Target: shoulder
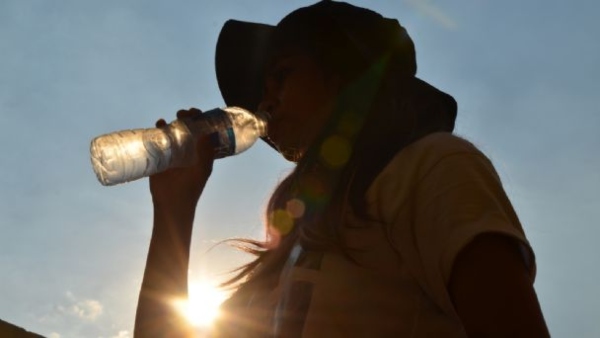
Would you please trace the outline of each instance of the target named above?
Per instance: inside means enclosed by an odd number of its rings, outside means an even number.
[[[410,145],[398,153],[389,164],[388,167],[392,167],[397,166],[401,163],[408,164],[413,164],[421,166],[429,166],[434,165],[439,161],[449,156],[458,155],[475,155],[487,159],[483,153],[472,143],[464,138],[451,133],[443,132],[437,132],[424,137]]]
[[[474,145],[469,141],[452,133],[438,132],[424,137],[398,152],[377,176],[367,191],[366,199],[369,209],[387,219],[393,216],[389,212],[395,212],[409,201],[411,197],[424,191],[440,191],[440,186],[446,186],[460,184],[467,179],[476,180],[483,184],[500,185],[500,180],[490,160]],[[430,189],[432,185],[436,186]]]
[[[437,132],[426,136],[403,149],[394,156],[391,161],[387,164],[374,181],[371,188],[377,190],[383,186],[389,186],[390,182],[413,182],[422,178],[428,174],[431,170],[442,163],[446,163],[451,158],[453,162],[459,162],[466,168],[476,163],[490,169],[492,168],[491,163],[487,157],[471,142],[461,137],[451,133],[445,132]]]

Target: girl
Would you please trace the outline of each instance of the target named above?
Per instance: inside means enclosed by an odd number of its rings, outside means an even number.
[[[240,106],[270,115],[266,141],[297,167],[277,188],[268,205],[267,241],[240,240],[240,244],[257,256],[228,283],[237,289],[222,307],[223,313],[214,336],[237,337],[543,337],[549,336],[533,286],[535,271],[534,255],[516,215],[489,160],[469,142],[452,134],[457,109],[455,99],[417,78],[414,44],[398,21],[385,18],[372,11],[340,2],[324,1],[292,12],[275,27],[231,20],[224,25],[217,46],[216,68],[220,89],[228,106]],[[138,307],[135,332],[140,337],[192,336],[191,330],[165,300],[186,295],[190,239],[196,204],[213,167],[209,141],[201,139],[198,144],[200,161],[195,167],[170,170],[149,178],[154,207],[154,227]],[[177,113],[180,118],[201,112],[191,109]],[[236,58],[235,50],[245,50],[243,58]]]

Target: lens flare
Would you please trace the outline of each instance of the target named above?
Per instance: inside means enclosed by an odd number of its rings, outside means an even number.
[[[299,199],[295,198],[287,202],[286,206],[286,210],[292,217],[296,219],[302,217],[305,211],[305,206],[303,202]]]
[[[351,154],[351,144],[347,138],[336,135],[334,135],[325,140],[321,147],[320,155],[324,162],[331,167],[336,168],[342,167],[348,160]]]
[[[271,225],[278,231],[280,235],[284,235],[289,233],[292,229],[294,224],[294,220],[291,214],[286,210],[280,209],[276,209],[271,215]]]

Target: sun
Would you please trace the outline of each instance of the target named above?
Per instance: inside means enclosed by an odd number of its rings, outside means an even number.
[[[220,314],[219,308],[222,303],[228,296],[226,292],[218,288],[217,284],[206,281],[196,281],[189,284],[189,294],[188,299],[176,302],[176,306],[184,315],[191,324],[196,327],[210,327]]]

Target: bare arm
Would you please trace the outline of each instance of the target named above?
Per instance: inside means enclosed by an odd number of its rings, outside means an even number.
[[[150,177],[150,187],[154,209],[153,229],[136,314],[134,333],[135,337],[192,337],[193,331],[189,324],[172,304],[174,300],[187,298],[188,267],[193,223],[196,205],[212,169],[213,158],[212,149],[207,139],[203,139],[198,142],[199,162],[195,167],[173,169]],[[188,114],[199,113],[195,110],[178,112],[178,118]],[[156,124],[159,126],[165,123],[161,120]]]
[[[479,236],[459,254],[454,265],[449,286],[449,290],[456,309],[469,337],[550,337],[531,279],[514,241],[506,236],[492,234]]]

